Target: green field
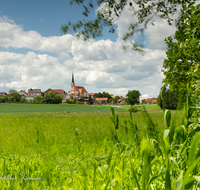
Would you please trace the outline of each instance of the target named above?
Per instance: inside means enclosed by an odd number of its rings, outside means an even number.
[[[110,111],[110,106],[104,105],[81,105],[63,104],[56,105],[54,104],[46,104],[48,105],[42,104],[0,104],[0,113],[23,113],[44,112],[42,113],[47,112],[95,112],[99,111],[102,112],[106,111]],[[118,111],[123,111],[127,109],[128,108],[119,107],[115,107],[115,110]]]
[[[147,112],[137,112],[132,114],[132,120],[127,110],[129,106],[121,106],[115,107],[115,115],[111,114],[109,106],[59,105],[31,105],[9,104],[1,104],[2,108],[7,106],[7,112],[16,111],[12,113],[0,113],[0,174],[0,189],[19,189],[32,190],[54,189],[81,190],[132,189],[142,189],[146,190],[157,189],[165,189],[165,174],[168,170],[166,166],[168,156],[164,146],[163,135],[166,128],[162,111],[154,107],[151,111],[149,105],[146,106]],[[171,178],[172,182],[172,189],[176,189],[176,182],[182,170],[187,169],[184,164],[186,159],[188,163],[186,154],[182,155],[177,147],[177,153],[173,150],[174,144],[170,147],[173,151],[170,155],[171,160],[175,160],[182,165],[172,164],[170,168],[174,173]],[[176,127],[181,126],[181,119],[182,111],[177,112]],[[51,108],[52,112],[48,110],[48,113],[38,113],[44,111],[48,108]],[[195,169],[195,175],[199,176],[199,170]],[[26,113],[17,113],[17,108]],[[173,119],[176,112],[172,112]],[[145,181],[150,180],[150,185]],[[65,111],[68,108],[73,111]],[[87,109],[88,112],[82,112]],[[28,106],[26,110],[24,106]],[[180,158],[176,156],[180,154]]]
[[[82,105],[62,104],[57,105],[53,104],[0,104],[0,113],[31,113],[38,112],[36,113],[53,112],[103,112],[110,111],[110,106],[108,105]],[[114,111],[127,111],[130,107],[130,105],[115,105],[111,106],[116,110]],[[148,105],[144,105],[147,111],[148,110],[161,110],[160,107],[155,104],[150,104]],[[135,108],[136,106],[139,110],[140,112],[143,108],[143,105],[136,105]]]

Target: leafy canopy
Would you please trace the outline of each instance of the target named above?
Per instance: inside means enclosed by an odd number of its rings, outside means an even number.
[[[138,90],[134,90],[130,91],[130,89],[126,95],[127,99],[126,97],[126,102],[129,104],[131,104],[131,106],[139,103],[138,100],[139,100],[139,96],[141,95],[139,91]]]
[[[127,8],[132,12],[133,20],[130,24],[126,33],[122,39],[126,41],[133,38],[134,34],[138,31],[142,32],[146,28],[148,24],[153,24],[152,20],[155,16],[164,19],[168,21],[169,25],[175,23],[175,19],[172,19],[172,15],[178,11],[177,6],[183,6],[188,3],[193,2],[192,0],[163,0],[155,1],[147,0],[145,1],[141,0],[137,1],[133,0],[71,0],[69,5],[73,5],[75,3],[82,6],[83,10],[82,14],[87,18],[91,12],[95,12],[97,9],[96,17],[94,20],[84,19],[80,20],[76,23],[71,23],[70,21],[66,24],[61,26],[61,32],[65,34],[71,31],[75,33],[78,38],[82,36],[84,40],[88,40],[90,38],[94,38],[103,36],[102,32],[105,27],[108,27],[110,33],[114,33],[115,31],[114,23],[121,15],[124,9]],[[133,49],[137,50],[138,46],[137,44],[133,42]]]
[[[200,4],[194,7],[194,3],[190,3],[187,7],[183,6],[182,16],[179,21],[177,25],[177,30],[174,37],[168,37],[165,41],[167,45],[167,50],[166,54],[168,58],[164,60],[163,69],[162,71],[165,76],[165,78],[163,81],[165,84],[170,85],[171,89],[177,96],[180,100],[185,101],[186,97],[185,95],[187,90],[186,89],[187,83],[192,83],[192,82],[196,83],[200,78],[200,72],[199,68],[200,58],[199,54],[200,50],[200,18],[199,20],[200,14]]]

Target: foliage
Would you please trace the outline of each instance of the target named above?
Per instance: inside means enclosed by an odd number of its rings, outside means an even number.
[[[33,99],[32,103],[43,103],[44,101],[42,96],[38,95]]]
[[[163,103],[166,109],[170,109],[172,110],[177,109],[179,101],[178,100],[175,94],[174,95],[174,91],[173,93],[170,88],[166,88],[166,86],[164,86],[161,88],[161,92],[159,93],[162,93],[163,100],[161,99],[161,95],[159,95],[157,99],[157,104],[161,107],[159,108],[163,109]]]
[[[110,95],[108,92],[104,92],[103,90],[103,93],[99,92],[100,93],[95,94],[95,98],[102,98],[100,97],[108,98],[108,102],[110,102],[112,99],[111,93]]]
[[[14,89],[10,89],[8,93],[8,97],[9,97],[8,101],[11,102],[19,102],[21,98],[20,94],[15,90]]]
[[[46,104],[51,103],[51,99],[49,95],[47,93],[44,97],[44,102],[48,103]]]
[[[115,96],[114,100],[113,98],[113,103],[116,104],[118,99],[120,99],[120,97],[119,96]]]
[[[66,99],[65,102],[65,103],[72,104],[72,101],[70,99]]]
[[[8,101],[8,97],[6,96],[0,96],[0,103],[6,103]]]
[[[171,90],[175,93],[179,100],[184,101],[186,100],[186,84],[198,81],[200,78],[200,69],[199,71],[200,63],[200,59],[199,55],[200,47],[199,41],[200,35],[199,31],[200,23],[199,17],[200,15],[199,8],[200,10],[200,5],[194,6],[193,7],[193,2],[187,6],[189,7],[183,6],[184,10],[182,11],[182,15],[177,24],[177,30],[174,37],[168,37],[165,41],[167,45],[167,59],[164,60],[163,69],[163,73],[165,77],[163,81],[166,85],[169,84],[171,88]],[[195,90],[195,87],[192,89]]]
[[[79,105],[84,103],[83,102],[77,101],[74,103]]]
[[[58,94],[53,93],[55,92],[49,91],[48,94],[47,93],[44,97],[44,102],[52,104],[57,104],[62,103],[62,97]]]
[[[73,98],[72,101],[73,104],[75,104],[77,100],[75,99],[77,98]]]
[[[58,94],[57,93],[54,99],[53,103],[56,104],[62,103],[62,97]]]
[[[83,19],[74,24],[69,21],[67,24],[61,26],[61,30],[64,34],[73,31],[79,39],[82,35],[84,40],[87,40],[92,37],[93,38],[100,37],[103,35],[102,32],[105,27],[108,27],[110,33],[114,33],[115,29],[114,25],[116,20],[120,17],[124,9],[128,9],[132,14],[133,18],[130,24],[126,33],[123,38],[126,42],[127,40],[132,41],[133,36],[134,36],[135,32],[139,33],[140,32],[142,33],[149,23],[153,25],[153,19],[155,16],[167,20],[170,25],[176,21],[171,16],[178,11],[177,7],[183,6],[188,3],[194,1],[188,0],[173,1],[169,0],[153,1],[149,0],[143,1],[125,0],[121,1],[111,0],[100,0],[95,1],[79,0],[71,0],[70,5],[76,3],[83,6],[83,15],[87,18],[89,14],[95,12],[95,9],[99,10],[96,15],[96,19],[92,20]],[[139,51],[141,50],[140,46],[136,43],[132,42],[132,48]]]
[[[138,108],[134,107],[132,107],[128,110],[130,110],[130,112],[138,112],[139,111]]]
[[[141,95],[139,91],[138,90],[134,90],[130,91],[130,89],[126,95],[127,99],[126,97],[126,102],[131,105],[132,108],[132,105],[139,104],[138,99],[139,101],[139,96]]]
[[[28,103],[28,100],[25,98],[21,98],[20,103]]]

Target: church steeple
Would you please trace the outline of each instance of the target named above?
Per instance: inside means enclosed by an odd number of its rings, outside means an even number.
[[[75,86],[74,78],[73,71],[72,73],[72,77],[71,88],[74,86]]]

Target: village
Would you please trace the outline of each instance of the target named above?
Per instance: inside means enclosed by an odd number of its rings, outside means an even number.
[[[102,94],[100,93],[88,93],[84,86],[77,86],[76,87],[73,73],[72,72],[71,90],[67,93],[65,90],[61,89],[54,89],[50,88],[45,91],[43,91],[40,89],[35,89],[31,88],[27,90],[29,91],[22,90],[18,91],[18,95],[19,94],[21,98],[23,98],[27,100],[27,102],[32,102],[36,97],[37,96],[45,97],[50,91],[54,93],[56,95],[60,95],[62,99],[62,103],[69,103],[71,100],[76,99],[76,101],[77,101],[84,104],[105,104],[109,103],[114,104],[122,104],[120,105],[126,104],[126,98],[120,95],[116,96],[112,95],[109,96],[112,98],[104,97],[98,97],[98,94]],[[157,102],[157,98],[145,98],[147,99],[138,100],[138,104],[156,104]],[[9,94],[5,92],[0,92],[0,97],[3,96],[8,96]],[[117,102],[113,101],[116,97],[117,98],[116,101]],[[92,102],[89,100],[92,99]]]

